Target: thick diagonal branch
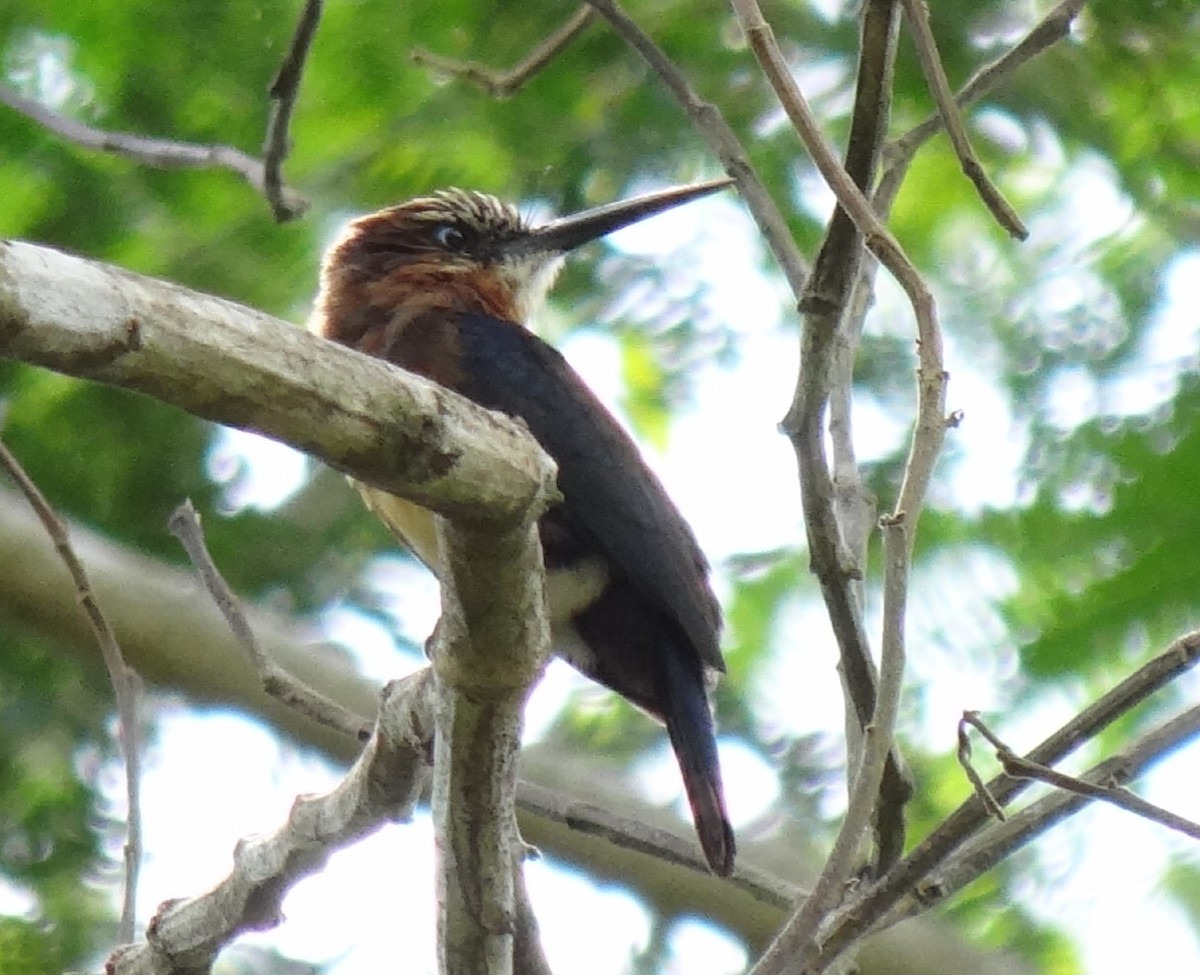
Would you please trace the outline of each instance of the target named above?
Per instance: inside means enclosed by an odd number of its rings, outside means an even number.
[[[522,427],[431,382],[234,303],[120,269],[23,242],[0,242],[0,356],[144,393],[205,419],[257,432],[301,449],[360,481],[396,493],[446,516],[520,523],[556,496],[554,464]]]

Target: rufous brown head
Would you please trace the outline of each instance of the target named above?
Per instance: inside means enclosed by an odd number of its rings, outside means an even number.
[[[513,206],[487,194],[459,189],[441,190],[354,220],[326,254],[312,328],[320,335],[358,347],[367,329],[385,319],[401,329],[404,321],[433,310],[478,312],[523,324],[527,322],[553,283],[565,253],[623,227],[728,186],[732,180],[722,179],[676,187],[595,208],[533,228]]]

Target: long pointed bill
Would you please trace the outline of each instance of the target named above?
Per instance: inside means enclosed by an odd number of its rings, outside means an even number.
[[[596,207],[571,216],[560,218],[534,230],[527,236],[511,245],[515,250],[527,253],[563,253],[636,222],[730,186],[733,180],[724,178],[706,182],[676,187],[641,196]]]

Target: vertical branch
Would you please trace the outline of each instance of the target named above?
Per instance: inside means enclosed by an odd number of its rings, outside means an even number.
[[[290,123],[295,106],[308,54],[323,12],[323,0],[306,0],[287,53],[269,88],[271,106],[264,146],[264,192],[277,220],[281,223],[298,216],[300,211],[289,205],[282,195],[283,183],[281,171],[283,162],[290,150]]]
[[[831,910],[839,903],[852,876],[861,841],[875,813],[881,782],[891,752],[905,665],[904,630],[908,572],[908,547],[903,517],[882,521],[886,561],[882,665],[876,707],[871,721],[863,730],[863,742],[854,769],[850,800],[835,843],[808,897],[753,969],[753,975],[783,975],[788,972],[805,971],[820,948],[819,929]]]
[[[517,941],[518,891],[513,872],[520,869],[522,850],[515,819],[515,770],[524,703],[549,654],[549,631],[543,600],[544,571],[539,537],[532,520],[505,530],[462,525],[438,518],[442,562],[449,567],[442,581],[443,613],[432,641],[431,655],[438,688],[432,805],[439,855],[437,882],[439,969],[444,975],[510,975]]]
[[[855,107],[844,168],[837,160],[796,83],[755,0],[731,0],[755,54],[807,150],[839,200],[800,304],[804,317],[800,373],[791,407],[783,423],[797,456],[811,559],[840,649],[842,674],[854,717],[848,724],[851,755],[857,752],[854,732],[869,725],[876,706],[875,674],[862,615],[862,582],[870,501],[861,486],[853,454],[849,411],[851,371],[857,337],[846,331],[847,308],[862,255],[863,241],[886,252],[888,265],[899,276],[920,281],[899,247],[877,220],[864,196],[874,177],[888,118],[900,8],[893,0],[870,0],[863,12]],[[912,791],[898,753],[893,750],[884,778],[876,826],[876,866],[882,870],[900,856],[904,843],[903,807]],[[830,419],[835,435],[835,468],[843,483],[835,483],[825,451],[825,418],[832,396],[838,412]],[[835,363],[840,363],[839,386],[833,387]],[[854,535],[846,535],[847,523],[855,527]]]
[[[828,304],[835,319],[823,325],[821,332],[835,343],[830,364],[828,405],[830,441],[833,453],[834,504],[840,531],[858,576],[852,580],[861,611],[863,597],[861,576],[865,571],[869,532],[874,528],[875,505],[863,486],[854,448],[851,409],[854,364],[867,308],[866,294],[850,289],[863,262],[862,237],[844,209],[839,206],[835,210],[815,263],[813,276],[802,305],[813,310],[806,314],[816,319],[821,298]],[[844,163],[847,174],[866,193],[874,180],[890,110],[899,17],[892,2],[872,2],[863,9],[854,107]]]

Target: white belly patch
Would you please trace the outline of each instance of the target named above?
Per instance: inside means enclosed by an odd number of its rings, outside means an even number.
[[[442,568],[433,513],[414,503],[352,481],[369,509],[379,517],[399,540],[440,579]],[[565,642],[570,642],[566,625],[576,614],[598,598],[608,581],[608,571],[602,559],[597,557],[585,559],[570,567],[548,572],[545,591],[554,644],[558,648],[560,633]]]

